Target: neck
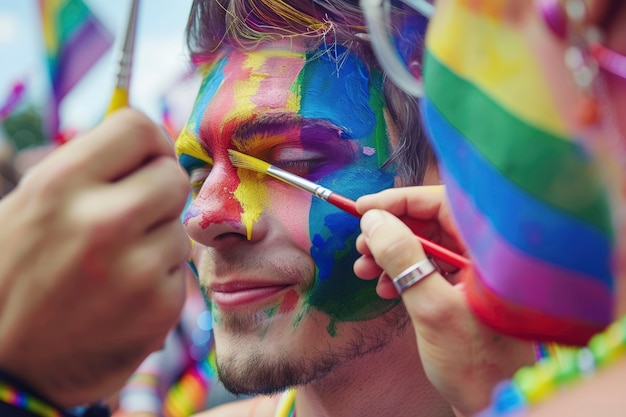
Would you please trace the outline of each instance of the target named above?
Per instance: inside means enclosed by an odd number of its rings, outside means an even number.
[[[404,416],[419,417],[423,416],[436,417],[453,416],[452,409],[439,395],[427,379],[420,361],[413,328],[408,324],[402,334],[394,338],[391,344],[379,351],[367,354],[346,363],[339,369],[335,370],[323,379],[296,389],[295,416],[300,417],[357,417]]]

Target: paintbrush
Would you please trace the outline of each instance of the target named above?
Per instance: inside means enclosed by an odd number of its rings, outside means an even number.
[[[242,168],[269,175],[285,183],[310,193],[315,196],[330,203],[348,213],[360,218],[361,214],[356,209],[356,202],[327,188],[289,172],[274,166],[264,161],[246,154],[230,149],[228,151],[230,160],[235,167]],[[426,239],[416,235],[427,254],[456,267],[463,268],[469,265],[470,261],[466,258],[448,249],[438,245]]]
[[[132,59],[137,23],[139,0],[132,0],[130,13],[126,30],[125,37],[119,59],[116,85],[114,89],[112,97],[105,115],[109,115],[117,110],[129,106],[129,100],[130,76],[132,64]]]

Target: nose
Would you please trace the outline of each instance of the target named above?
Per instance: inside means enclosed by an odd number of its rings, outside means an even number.
[[[265,186],[258,174],[243,172],[229,164],[221,164],[216,161],[214,166],[204,182],[197,196],[191,203],[186,211],[184,223],[188,234],[195,241],[205,246],[219,249],[246,241],[257,241],[263,238],[267,231],[262,220],[262,213],[267,200],[262,194]]]

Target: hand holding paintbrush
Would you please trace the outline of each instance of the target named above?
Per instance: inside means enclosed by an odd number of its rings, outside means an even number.
[[[299,189],[306,191],[321,199],[327,201],[346,212],[361,218],[361,214],[357,211],[355,202],[320,185],[289,172],[276,167],[264,161],[231,149],[228,149],[229,157],[234,166],[269,175]],[[470,261],[466,258],[452,251],[419,236],[417,236],[424,249],[427,254],[456,267],[463,268],[469,265]]]

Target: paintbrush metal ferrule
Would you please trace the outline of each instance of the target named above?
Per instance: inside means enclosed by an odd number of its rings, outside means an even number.
[[[131,9],[129,16],[123,45],[119,55],[117,81],[116,86],[123,89],[128,90],[130,86],[130,69],[132,65],[132,59],[135,40],[137,27],[139,0],[132,0]]]
[[[130,86],[130,69],[132,62],[132,54],[122,51],[118,62],[118,72],[116,76],[117,81],[116,83],[116,87],[128,90]]]
[[[332,191],[311,181],[305,179],[289,172],[271,165],[266,172],[273,177],[312,194],[315,196],[324,200],[328,200],[328,199],[332,193]]]

